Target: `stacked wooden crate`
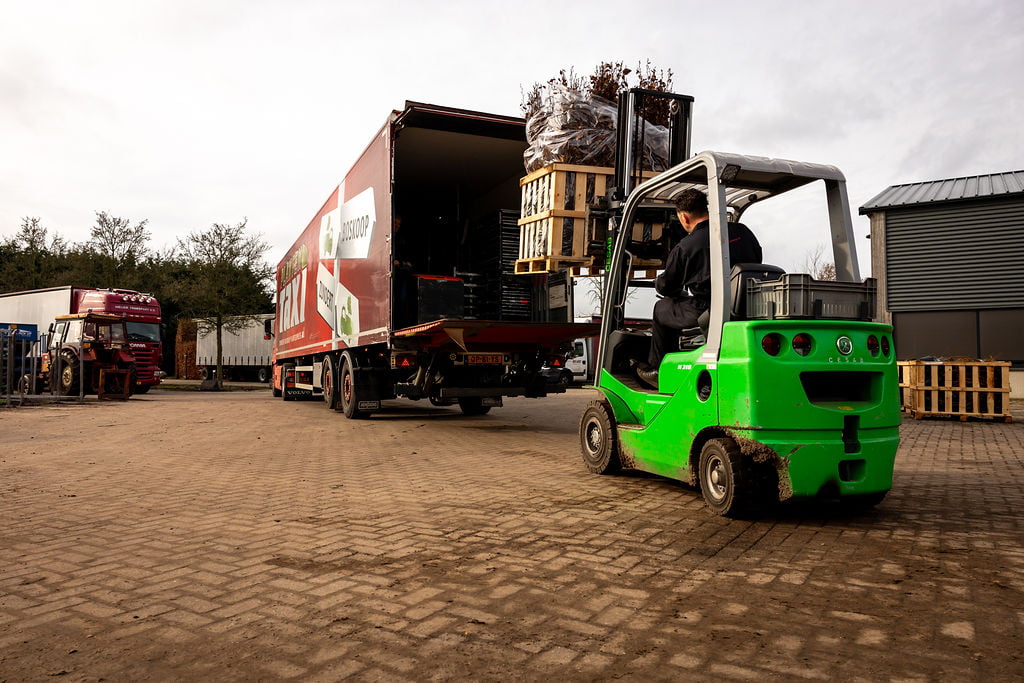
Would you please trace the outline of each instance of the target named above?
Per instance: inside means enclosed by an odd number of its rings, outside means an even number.
[[[588,230],[587,207],[606,194],[613,175],[613,168],[556,163],[531,173],[520,180],[521,191],[520,248],[515,270],[517,274],[552,272],[568,269],[578,276],[581,268],[593,269],[594,255],[591,251],[592,244],[597,244],[599,249],[604,249],[600,241],[603,237],[594,230],[592,221]],[[635,240],[658,239],[661,235],[662,225],[637,225],[633,229]],[[647,172],[645,179],[655,174]]]
[[[1010,363],[997,361],[961,360],[923,361],[898,361],[899,379],[903,409],[916,419],[927,417],[956,417],[965,422],[969,417],[999,419],[1008,422],[1013,421],[1010,409]]]

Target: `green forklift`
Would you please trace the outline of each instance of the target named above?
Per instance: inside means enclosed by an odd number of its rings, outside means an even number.
[[[595,385],[603,397],[584,408],[579,427],[583,462],[592,473],[611,474],[624,469],[640,470],[696,485],[712,512],[731,517],[753,516],[783,500],[832,498],[851,506],[869,507],[881,502],[891,487],[901,418],[891,325],[875,322],[875,280],[860,278],[844,175],[833,166],[705,151],[630,189],[628,185],[608,230],[601,326]],[[665,354],[654,390],[636,377],[637,362],[647,359],[651,333],[626,325],[625,303],[631,289],[654,286],[650,263],[650,247],[632,240],[634,222],[658,212],[671,221],[673,198],[688,188],[698,188],[708,196],[710,227],[711,303],[698,328],[680,331],[679,350]],[[824,281],[764,264],[730,264],[727,221],[739,221],[747,209],[812,182],[825,186],[836,281]]]

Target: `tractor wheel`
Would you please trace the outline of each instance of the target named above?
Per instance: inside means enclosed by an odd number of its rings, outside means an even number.
[[[369,413],[358,408],[360,398],[355,384],[354,379],[351,361],[346,355],[342,360],[339,377],[339,398],[340,406],[346,418],[353,419],[361,419],[367,417]]]
[[[34,395],[39,393],[39,387],[36,378],[30,374],[25,374],[20,379],[18,385],[18,392],[22,395]]]
[[[699,483],[704,498],[709,508],[718,515],[737,518],[750,514],[764,497],[761,478],[757,476],[755,464],[744,457],[736,443],[729,438],[710,439],[701,450],[699,465]]]
[[[490,411],[491,406],[483,406],[481,397],[463,397],[458,399],[459,406],[463,414],[467,416],[474,416],[486,414]]]
[[[59,365],[60,375],[57,374],[57,363],[51,369],[50,386],[60,395],[67,396],[78,395],[79,391],[80,370],[78,358],[71,352],[65,351],[60,353]]]
[[[602,401],[592,401],[586,407],[580,419],[579,432],[581,443],[581,450],[584,462],[589,471],[598,474],[615,474],[623,468],[619,457],[615,418],[608,404]]]
[[[339,405],[338,376],[336,368],[336,361],[329,356],[324,358],[322,366],[322,379],[323,399],[328,409],[335,410],[339,410]]]

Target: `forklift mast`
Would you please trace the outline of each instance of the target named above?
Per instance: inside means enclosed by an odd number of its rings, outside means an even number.
[[[621,92],[618,101],[617,132],[613,186],[613,196],[609,198],[614,202],[623,202],[642,180],[642,171],[652,169],[643,169],[642,164],[647,132],[646,121],[642,118],[648,104],[660,99],[669,101],[669,151],[668,168],[674,166],[690,157],[692,113],[694,97],[639,88],[634,88]]]

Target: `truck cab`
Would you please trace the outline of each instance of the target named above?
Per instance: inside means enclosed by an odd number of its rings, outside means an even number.
[[[832,166],[705,151],[636,187],[623,204],[621,227],[608,260],[595,384],[603,396],[586,407],[580,422],[581,451],[587,468],[604,475],[630,467],[697,485],[713,513],[742,517],[779,501],[823,496],[861,505],[877,505],[891,487],[894,458],[899,441],[900,407],[891,326],[874,321],[874,280],[860,281],[844,175]],[[644,385],[635,374],[638,363],[647,358],[651,336],[627,326],[624,311],[628,289],[652,285],[653,271],[633,269],[636,247],[628,237],[638,211],[664,209],[668,221],[673,198],[687,188],[701,189],[708,197],[710,229],[711,303],[700,328],[681,331],[678,349],[664,355],[655,388]],[[824,282],[763,264],[730,264],[727,223],[781,194],[812,183],[824,184],[837,282]]]

